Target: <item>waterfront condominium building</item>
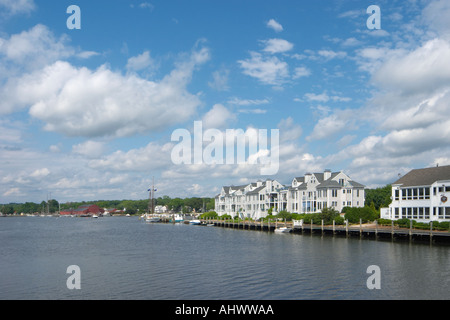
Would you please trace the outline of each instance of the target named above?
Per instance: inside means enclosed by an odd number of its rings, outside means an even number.
[[[233,216],[239,215],[241,218],[248,217],[255,219],[267,216],[269,209],[272,209],[272,213],[276,214],[280,211],[285,210],[292,213],[314,213],[319,212],[324,208],[333,208],[340,211],[345,207],[363,207],[365,199],[364,185],[352,180],[349,176],[342,172],[332,172],[328,169],[320,173],[308,173],[301,177],[297,177],[292,180],[291,185],[286,186],[275,180],[268,179],[265,181],[259,181],[239,186],[223,186],[220,194],[215,197],[215,211],[220,215],[227,214]]]
[[[450,204],[448,200],[450,196],[450,166],[438,166],[433,168],[416,169],[411,171],[392,184],[392,202],[388,208],[382,208],[380,214],[381,218],[395,220],[405,218],[415,220],[419,222],[442,221],[450,221]]]

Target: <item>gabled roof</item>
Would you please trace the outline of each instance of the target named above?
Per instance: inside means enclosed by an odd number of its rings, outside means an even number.
[[[329,188],[331,187],[342,188],[342,184],[341,186],[337,181],[330,179],[326,179],[328,180],[321,182],[318,186],[317,184],[316,188]]]
[[[440,167],[435,167],[420,169],[415,169],[411,171],[392,184],[395,185],[401,185],[402,187],[415,186],[426,186],[431,185],[437,181],[444,180],[450,180],[450,166],[438,166]]]
[[[263,185],[251,191],[247,192],[247,195],[253,194],[257,194],[267,186]]]

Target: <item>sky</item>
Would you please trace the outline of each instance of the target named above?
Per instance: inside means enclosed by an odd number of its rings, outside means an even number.
[[[124,199],[146,199],[154,177],[157,196],[183,197],[213,197],[226,185],[241,185],[259,180],[274,179],[285,185],[308,172],[342,171],[369,188],[379,187],[393,182],[412,169],[450,164],[450,10],[450,1],[386,1],[324,0],[318,1],[220,0],[152,0],[78,1],[0,0],[0,203],[42,201],[50,197],[61,202]],[[182,142],[171,137],[179,129],[190,132],[193,141],[195,122],[202,124],[203,130],[212,129],[224,134],[229,130],[241,130],[250,135],[256,132],[279,130],[278,169],[275,174],[261,175],[261,154],[248,154],[247,163],[176,163],[172,152]],[[379,16],[367,10],[371,5],[379,6]],[[66,9],[75,4],[80,14]],[[378,29],[368,21],[381,23]],[[248,160],[256,156],[256,165]]]

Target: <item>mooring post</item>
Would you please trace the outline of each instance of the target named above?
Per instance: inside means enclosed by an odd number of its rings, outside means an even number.
[[[360,231],[360,237],[362,237],[362,219],[361,217],[359,223],[360,221],[360,229],[359,227]]]
[[[335,220],[333,220],[333,234],[335,234]]]
[[[321,232],[323,236],[324,230],[324,221],[322,218],[321,223]]]
[[[375,220],[375,239],[377,239],[378,233],[378,222],[379,221]]]
[[[349,219],[345,220],[346,228],[345,226],[346,230],[346,235],[348,238],[348,220]]]
[[[410,243],[412,240],[412,226],[413,224],[411,219],[410,221],[409,236]]]
[[[392,219],[391,224],[391,238],[393,241],[394,237],[394,222]]]
[[[433,221],[430,221],[430,243],[432,243],[433,229]]]

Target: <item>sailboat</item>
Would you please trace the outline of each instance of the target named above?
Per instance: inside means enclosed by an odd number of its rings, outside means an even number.
[[[148,214],[145,215],[145,221],[148,222],[154,223],[156,222],[160,222],[160,217],[156,216],[154,216],[154,192],[158,190],[154,188],[154,177],[151,189],[148,189],[149,193],[149,199]]]

